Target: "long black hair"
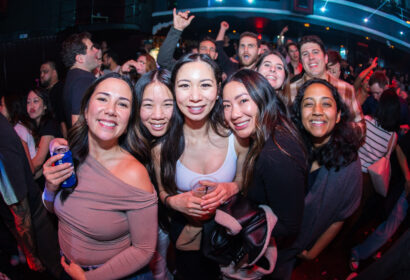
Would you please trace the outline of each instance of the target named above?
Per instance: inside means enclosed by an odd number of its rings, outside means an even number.
[[[345,104],[335,87],[325,80],[315,78],[304,83],[299,90],[293,105],[293,115],[292,119],[300,131],[303,138],[309,154],[309,160],[311,163],[317,160],[320,166],[324,165],[327,169],[334,168],[337,170],[341,167],[346,166],[357,159],[357,151],[360,146],[360,142],[357,135],[354,131],[352,124],[353,119],[349,109]],[[302,102],[306,89],[311,85],[317,83],[321,84],[329,88],[336,103],[337,112],[340,112],[340,121],[336,123],[328,142],[316,149],[313,145],[312,135],[305,129],[302,123],[302,107],[301,109]]]
[[[45,89],[39,88],[36,88],[29,90],[25,100],[25,105],[27,105],[27,99],[30,92],[32,92],[39,97],[42,101],[44,105],[45,109],[44,108],[44,113],[41,115],[39,124],[36,123],[35,120],[31,119],[31,127],[30,125],[32,135],[34,139],[36,147],[39,145],[41,137],[40,133],[40,129],[48,122],[53,119],[53,114],[51,110],[51,108],[48,91]],[[29,116],[27,111],[26,109],[27,116]]]
[[[245,193],[252,181],[254,165],[267,140],[271,137],[276,145],[283,153],[292,158],[296,159],[282,147],[277,141],[275,137],[275,130],[294,139],[300,144],[302,150],[304,150],[302,141],[300,138],[297,130],[291,121],[287,107],[278,96],[274,89],[266,79],[259,73],[255,71],[247,69],[242,69],[235,73],[225,81],[224,86],[233,81],[241,83],[246,89],[249,95],[256,104],[259,112],[256,122],[255,133],[251,136],[250,147],[243,166],[243,184]],[[306,162],[295,162],[305,169]]]
[[[161,181],[164,188],[169,194],[176,194],[177,188],[175,181],[176,168],[176,164],[183,152],[185,147],[185,140],[183,132],[184,117],[177,106],[173,109],[175,113],[173,123],[169,130],[166,137],[162,143],[161,152],[161,160],[160,164],[161,172]],[[221,80],[221,72],[218,66],[209,56],[201,54],[187,54],[179,59],[174,66],[171,77],[172,87],[172,91],[175,100],[175,83],[177,74],[183,65],[193,62],[202,62],[207,64],[212,68],[219,91]],[[209,115],[209,120],[210,126],[218,135],[225,136],[221,131],[221,127],[223,127],[222,104],[221,102],[216,102]]]
[[[102,82],[110,78],[118,79],[126,82],[129,87],[132,94],[131,107],[131,112],[125,133],[119,137],[118,142],[119,146],[128,152],[138,160],[142,162],[143,156],[141,152],[144,148],[144,146],[140,139],[138,132],[135,128],[139,119],[136,108],[137,108],[136,99],[133,87],[129,79],[117,73],[110,73],[103,76],[97,80],[88,88],[83,97],[78,120],[70,130],[68,136],[68,141],[72,154],[74,165],[76,172],[79,167],[86,159],[89,153],[88,125],[85,116],[85,112],[88,107],[91,98],[97,86]],[[66,188],[62,190],[61,199],[63,202],[68,196],[68,195],[74,191],[75,187],[71,188]]]

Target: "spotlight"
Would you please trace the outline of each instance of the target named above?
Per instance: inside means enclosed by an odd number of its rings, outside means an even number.
[[[308,23],[304,23],[304,26],[308,28],[309,26],[310,28],[310,24]]]
[[[223,2],[223,0],[214,0],[217,2]]]
[[[368,18],[364,18],[363,22],[364,21],[366,24],[368,22]]]
[[[323,12],[323,14],[326,10],[326,8],[324,6],[320,8],[321,12]]]
[[[326,30],[330,30],[330,27],[326,27]]]
[[[251,4],[255,1],[251,0],[247,0],[248,2],[249,3]]]
[[[402,31],[400,31],[399,34],[402,35],[405,33]]]

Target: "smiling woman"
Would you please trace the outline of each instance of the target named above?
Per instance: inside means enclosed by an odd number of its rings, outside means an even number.
[[[283,257],[299,231],[303,210],[303,202],[307,169],[304,147],[296,129],[290,119],[287,108],[278,97],[268,81],[260,74],[251,70],[244,69],[237,72],[227,79],[223,89],[223,96],[224,118],[237,137],[250,141],[250,147],[243,164],[243,191],[252,202],[269,206],[277,217],[278,221],[271,235],[278,245],[278,259],[271,279],[288,279],[284,273],[288,259]]]
[[[201,54],[190,54],[181,58],[174,67],[171,78],[175,98],[177,105],[175,109],[175,122],[167,138],[154,148],[155,170],[160,192],[160,197],[166,206],[173,209],[171,218],[170,237],[176,248],[176,267],[178,275],[184,279],[218,279],[220,273],[218,264],[205,258],[200,252],[199,238],[203,221],[209,219],[217,207],[234,194],[238,192],[241,184],[241,171],[243,158],[247,150],[246,145],[242,145],[234,136],[229,134],[223,124],[220,112],[221,106],[218,94],[221,81],[221,74],[217,65],[209,56]],[[216,189],[202,197],[194,196],[191,190],[197,182]]]
[[[151,274],[147,265],[154,253],[157,236],[157,197],[145,168],[136,158],[140,158],[137,133],[135,129],[137,120],[136,101],[131,83],[116,73],[110,73],[98,80],[88,89],[83,98],[79,119],[70,131],[68,141],[72,153],[79,185],[72,189],[59,189],[60,184],[72,174],[74,167],[67,163],[54,166],[55,161],[61,159],[61,155],[52,156],[44,165],[44,174],[47,180],[43,196],[46,207],[55,212],[59,220],[59,241],[63,256],[61,261],[64,269],[73,279],[117,279],[131,276],[135,279],[147,279]]]
[[[293,106],[293,119],[302,135],[309,154],[310,171],[308,178],[308,192],[305,197],[305,205],[300,233],[289,252],[297,253],[300,258],[308,260],[314,260],[333,239],[341,229],[345,220],[356,210],[360,203],[362,187],[362,179],[359,160],[357,154],[359,140],[352,127],[350,112],[334,86],[322,79],[312,79],[303,84],[296,97]]]

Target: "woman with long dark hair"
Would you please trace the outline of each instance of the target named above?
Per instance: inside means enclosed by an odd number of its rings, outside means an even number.
[[[63,256],[61,262],[66,272],[74,279],[121,279],[151,279],[152,275],[147,266],[154,253],[157,236],[157,197],[146,169],[137,159],[141,158],[140,150],[139,139],[135,128],[138,121],[137,106],[132,85],[128,80],[115,73],[110,73],[97,80],[87,91],[83,98],[79,118],[69,133],[68,142],[73,156],[74,166],[67,163],[53,166],[55,162],[62,158],[62,154],[51,157],[44,165],[44,174],[47,180],[43,198],[48,209],[55,212],[59,220],[59,241]],[[77,186],[70,189],[59,189],[60,184],[72,175],[74,168],[77,176]]]
[[[293,119],[301,133],[309,154],[310,171],[308,178],[308,187],[305,199],[305,205],[301,230],[296,241],[292,246],[291,254],[298,253],[300,258],[307,260],[314,260],[333,239],[341,229],[345,220],[354,213],[360,203],[362,188],[362,179],[357,151],[360,145],[359,139],[355,133],[351,124],[351,113],[341,98],[336,88],[326,81],[321,79],[312,79],[303,84],[299,90],[293,105]]]
[[[153,163],[151,157],[151,151],[153,147],[165,141],[169,137],[168,130],[173,130],[173,122],[176,113],[175,109],[175,101],[172,92],[171,73],[165,69],[151,71],[145,74],[140,78],[135,86],[137,105],[137,111],[139,112],[140,120],[137,124],[141,141],[146,146],[140,150],[143,157],[141,162],[145,165],[149,172],[151,180],[158,193],[158,185],[156,181]],[[167,214],[163,204],[159,201],[158,208],[158,216],[159,226],[157,246],[154,256],[150,263],[150,267],[155,280],[166,280],[170,274],[168,270],[166,261],[169,242],[168,232],[169,222]]]
[[[31,158],[35,173],[36,172],[41,171],[41,168],[48,156],[49,150],[49,144],[51,140],[57,137],[62,137],[58,123],[52,118],[52,114],[49,103],[48,92],[42,89],[34,89],[29,91],[26,101],[27,114],[31,120],[32,126],[31,133],[34,139],[36,148],[36,152],[35,156]],[[41,176],[41,172],[34,177],[38,178]],[[43,185],[42,180],[38,182],[41,186]]]
[[[250,141],[250,147],[243,166],[243,191],[249,199],[257,204],[268,205],[278,217],[278,221],[272,232],[272,236],[276,239],[278,250],[278,260],[272,276],[283,280],[283,268],[288,259],[282,258],[282,254],[291,244],[299,231],[303,212],[303,203],[307,170],[307,163],[303,144],[294,125],[290,120],[287,107],[276,94],[274,90],[266,79],[260,74],[254,71],[245,69],[237,72],[228,78],[223,88],[223,103],[225,120],[239,138]]]
[[[242,157],[247,152],[246,144],[242,145],[227,130],[223,125],[220,111],[221,104],[218,100],[218,92],[221,81],[221,74],[219,68],[214,61],[205,55],[195,54],[188,54],[180,59],[175,65],[172,72],[173,93],[177,103],[175,121],[169,132],[167,140],[156,146],[154,150],[155,169],[160,191],[160,198],[165,205],[174,211],[171,220],[170,236],[171,240],[176,246],[176,265],[178,276],[182,279],[218,279],[220,273],[218,265],[201,255],[197,237],[200,233],[202,220],[208,219],[218,206],[231,196],[239,191],[241,180],[241,169]],[[201,197],[194,196],[191,191],[194,184],[198,182],[211,188],[215,186],[215,190]],[[196,232],[190,241],[184,238],[185,234]]]

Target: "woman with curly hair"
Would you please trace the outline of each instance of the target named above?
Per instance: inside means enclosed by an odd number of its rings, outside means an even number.
[[[357,153],[359,146],[359,140],[355,134],[350,121],[350,113],[336,89],[327,81],[319,79],[313,79],[306,82],[299,90],[293,105],[293,119],[303,137],[309,154],[310,172],[308,178],[308,187],[305,199],[305,206],[301,230],[296,242],[292,245],[294,252],[298,252],[301,259],[312,260],[317,257],[320,253],[333,239],[341,229],[345,220],[356,210],[360,203],[362,188],[362,178],[360,164]]]

